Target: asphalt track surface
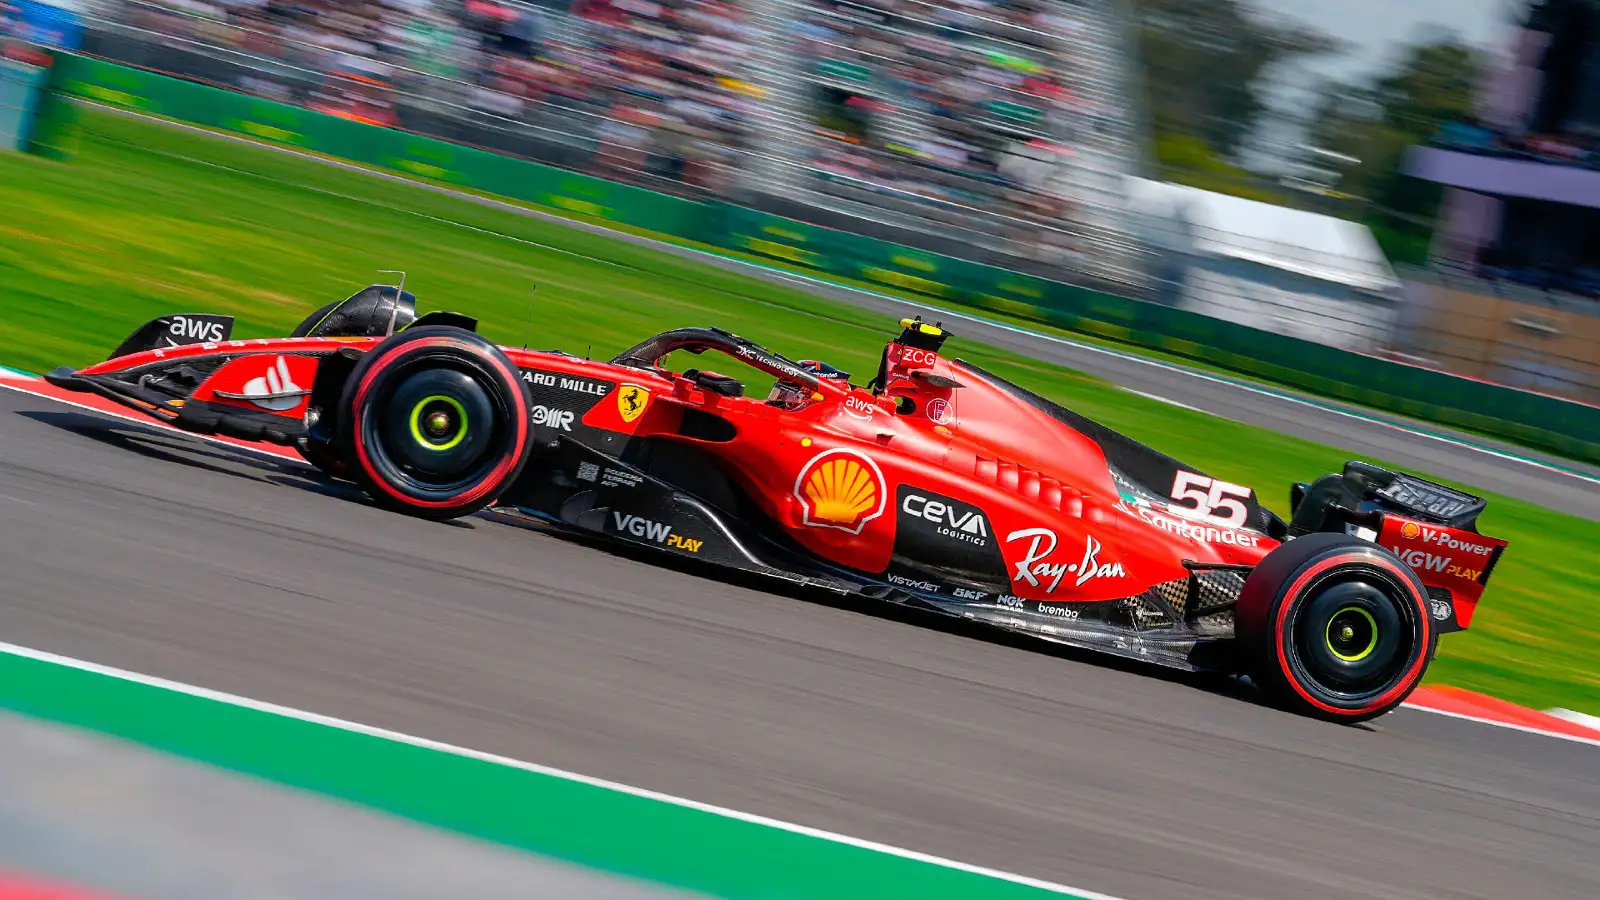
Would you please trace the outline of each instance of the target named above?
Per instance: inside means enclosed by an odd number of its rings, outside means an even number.
[[[438,525],[383,512],[298,467],[0,390],[0,617],[6,641],[807,825],[1137,900],[1383,898],[1592,898],[1600,893],[1600,748],[1403,709],[1362,729],[1320,723],[1259,706],[1247,697],[1110,663],[897,617],[731,585],[485,518]]]
[[[159,122],[171,127],[253,146],[451,196],[461,200],[572,227],[797,288],[820,297],[879,312],[895,319],[922,311],[929,319],[943,319],[958,338],[968,338],[1094,375],[1127,389],[1182,404],[1219,416],[1345,450],[1354,458],[1380,460],[1590,519],[1600,520],[1600,468],[1434,425],[1276,388],[1262,389],[1233,378],[1221,378],[1178,364],[1154,361],[1134,353],[1114,351],[1075,340],[1056,338],[965,314],[933,310],[923,304],[606,228],[518,205],[351,164],[97,104],[89,104],[112,113]],[[949,344],[952,355],[959,356],[959,340]],[[1303,479],[1308,482],[1324,473],[1306,472]]]

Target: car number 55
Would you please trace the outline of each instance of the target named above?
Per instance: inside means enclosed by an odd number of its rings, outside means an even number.
[[[1245,526],[1248,514],[1245,502],[1252,494],[1251,488],[1226,482],[1188,471],[1178,471],[1170,495],[1175,502],[1170,510],[1185,517],[1233,528]]]

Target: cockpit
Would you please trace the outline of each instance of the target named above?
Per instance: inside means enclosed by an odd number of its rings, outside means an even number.
[[[850,388],[848,373],[828,364],[812,360],[794,361],[735,334],[717,328],[684,328],[658,334],[612,359],[613,364],[650,370],[665,377],[686,379],[703,391],[727,397],[744,397],[747,385],[737,378],[699,367],[690,367],[676,373],[666,363],[667,356],[676,353],[699,355],[708,350],[717,351],[744,366],[771,377],[773,381],[764,402],[786,409],[799,409],[820,399],[824,384],[847,392]]]
[[[774,379],[763,401],[768,405],[789,411],[798,411],[825,399],[829,393],[841,397],[858,388],[850,382],[850,373],[819,360],[791,360],[738,335],[716,328],[684,328],[661,333],[616,356],[613,364],[648,370],[670,379],[685,379],[701,391],[727,397],[745,397],[747,385],[737,378],[695,366],[676,372],[665,362],[671,354],[685,353],[697,356],[711,349]],[[896,409],[904,415],[922,411],[937,422],[941,420],[939,410],[949,408],[949,394],[960,383],[932,372],[946,334],[940,325],[924,323],[919,318],[901,320],[902,333],[885,347],[877,375],[865,388],[873,395],[893,397]]]

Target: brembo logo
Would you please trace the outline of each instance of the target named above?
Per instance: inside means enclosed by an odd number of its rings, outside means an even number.
[[[867,522],[881,515],[884,510],[886,498],[884,479],[876,464],[869,457],[851,450],[835,449],[818,453],[800,470],[793,493],[802,506],[802,520],[807,526],[836,528],[858,535]]]

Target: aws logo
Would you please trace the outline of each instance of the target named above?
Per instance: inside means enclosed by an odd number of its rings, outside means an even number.
[[[794,492],[802,507],[802,520],[807,526],[835,528],[858,535],[866,523],[882,514],[886,504],[886,488],[883,476],[875,463],[867,456],[851,450],[835,449],[820,452],[802,468],[797,478]]]

